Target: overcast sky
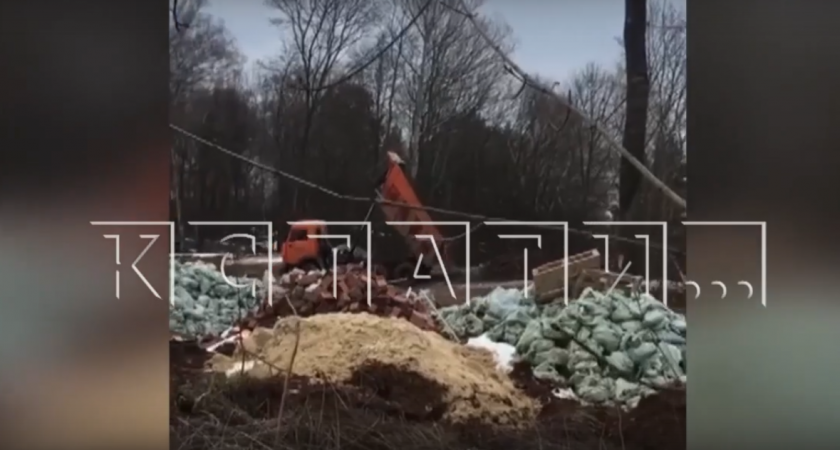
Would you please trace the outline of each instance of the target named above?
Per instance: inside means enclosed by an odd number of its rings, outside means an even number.
[[[521,1],[507,0],[488,0],[482,13],[501,18],[512,28],[516,44],[514,59],[523,69],[534,75],[540,75],[554,81],[563,81],[590,62],[611,66],[619,58],[620,50],[617,38],[622,34],[624,1],[618,0],[535,0]],[[276,12],[264,6],[263,0],[212,0],[206,12],[221,18],[236,38],[241,49],[251,61],[275,55],[280,52],[280,32],[268,23],[269,17],[277,16]],[[684,10],[686,0],[666,0]]]

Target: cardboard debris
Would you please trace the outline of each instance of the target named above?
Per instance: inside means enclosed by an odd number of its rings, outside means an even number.
[[[245,327],[252,328],[258,324],[263,326],[277,318],[296,314],[303,317],[319,314],[343,312],[356,313],[366,312],[379,316],[405,319],[421,329],[431,331],[438,331],[438,326],[432,315],[431,306],[422,298],[415,296],[408,296],[401,290],[391,285],[380,275],[372,275],[371,286],[371,300],[369,306],[367,291],[367,271],[360,265],[351,264],[339,267],[336,273],[315,270],[308,272],[299,269],[295,269],[272,280],[272,305],[265,303],[259,312],[247,321]]]

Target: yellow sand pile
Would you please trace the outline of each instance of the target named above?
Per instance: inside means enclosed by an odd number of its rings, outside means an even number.
[[[389,367],[391,372],[383,389],[393,392],[399,391],[403,397],[427,398],[434,395],[429,385],[439,385],[444,406],[443,419],[457,423],[480,421],[512,426],[525,425],[537,414],[537,404],[516,389],[508,377],[496,369],[492,356],[484,350],[466,347],[449,341],[434,333],[423,331],[406,321],[363,314],[323,314],[304,319],[290,318],[279,321],[274,329],[256,329],[243,343],[248,361],[244,365],[247,376],[262,377],[285,375],[294,347],[296,326],[300,325],[300,337],[292,374],[318,378],[334,383],[351,384],[358,380],[360,367]],[[217,370],[238,371],[242,368],[241,354],[231,358],[217,358],[213,365]],[[249,357],[248,353],[259,355],[258,359]]]

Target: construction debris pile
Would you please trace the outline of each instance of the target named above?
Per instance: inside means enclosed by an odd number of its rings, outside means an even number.
[[[385,317],[401,318],[407,320],[422,330],[436,331],[438,327],[436,322],[432,317],[430,303],[418,296],[404,294],[402,291],[388,284],[383,276],[373,275],[371,281],[371,302],[368,306],[367,277],[366,269],[359,265],[339,266],[335,274],[320,270],[314,270],[307,272],[297,269],[283,275],[271,283],[273,287],[271,307],[266,306],[259,315],[267,315],[283,317],[292,314],[305,317],[311,315],[338,312],[358,313],[365,312]]]
[[[372,276],[370,306],[368,300],[366,271],[359,265],[340,266],[336,274],[315,270],[308,272],[296,269],[269,280],[267,273],[262,280],[225,276],[212,264],[201,262],[175,262],[175,290],[169,315],[170,331],[185,337],[200,338],[220,335],[237,323],[251,329],[260,324],[273,324],[276,318],[293,315],[306,316],[336,312],[360,313],[366,312],[380,316],[404,319],[423,330],[438,331],[438,323],[432,318],[430,302],[422,296],[408,295],[386,282],[382,276]],[[272,286],[272,303],[268,303],[267,286]]]
[[[516,358],[529,364],[534,377],[558,387],[571,389],[576,397],[586,403],[635,407],[641,399],[663,386],[685,382],[686,364],[686,320],[649,295],[626,296],[619,288],[605,294],[588,287],[566,306],[560,298],[550,302],[539,296],[525,296],[522,290],[497,288],[487,296],[474,298],[469,304],[444,308],[435,314],[432,300],[423,295],[408,295],[377,275],[371,275],[369,304],[367,271],[360,265],[340,266],[336,272],[293,270],[278,277],[270,277],[267,272],[262,281],[248,278],[225,277],[211,263],[176,263],[175,291],[170,316],[170,330],[180,335],[199,339],[211,336],[222,337],[226,330],[250,330],[273,327],[278,318],[297,316],[303,317],[328,315],[345,318],[355,313],[399,320],[388,322],[400,327],[409,323],[419,330],[433,331],[462,340],[481,337],[491,342],[509,344],[515,348]],[[268,302],[269,288],[272,302]]]
[[[493,341],[514,345],[518,356],[532,364],[534,377],[562,386],[566,385],[584,402],[595,404],[617,404],[632,408],[645,396],[654,392],[655,388],[686,381],[686,322],[684,316],[672,311],[656,299],[647,295],[627,296],[617,291],[605,294],[589,289],[566,307],[562,300],[540,305],[531,298],[526,298],[521,290],[498,288],[486,296],[473,299],[469,304],[441,309],[442,320],[462,339],[485,335]]]
[[[260,281],[246,278],[224,277],[214,265],[200,262],[175,262],[175,288],[169,315],[170,331],[189,337],[201,337],[209,335],[218,335],[241,318],[257,310],[260,304],[259,291],[263,286]],[[253,288],[247,288],[257,282],[257,293]]]

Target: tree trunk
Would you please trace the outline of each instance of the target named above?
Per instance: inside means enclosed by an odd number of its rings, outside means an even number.
[[[174,190],[176,215],[177,237],[172,237],[177,241],[179,252],[185,252],[185,233],[182,210],[182,184],[184,180],[183,173],[183,168],[184,164],[177,157],[177,150],[175,144],[171,148],[171,153],[170,155],[172,167],[171,168],[172,179]]]
[[[645,164],[645,149],[647,118],[650,87],[649,83],[646,47],[647,15],[647,0],[625,0],[625,15],[624,34],[627,96],[625,121],[623,133],[623,146],[641,162]],[[641,181],[641,173],[623,158],[621,162],[619,204],[623,220],[630,220],[631,208]]]
[[[648,74],[646,47],[647,15],[647,0],[625,0],[625,19],[623,36],[625,48],[626,82],[626,110],[622,144],[630,153],[645,165],[645,149],[648,105],[650,88]],[[620,173],[619,202],[620,216],[617,220],[626,221],[634,221],[633,209],[634,199],[638,194],[641,181],[641,173],[624,157],[621,162]],[[626,263],[637,262],[632,266],[637,269],[644,266],[638,262],[645,252],[641,247],[626,243],[618,247]],[[624,238],[633,238],[637,231],[631,226],[619,227]]]

